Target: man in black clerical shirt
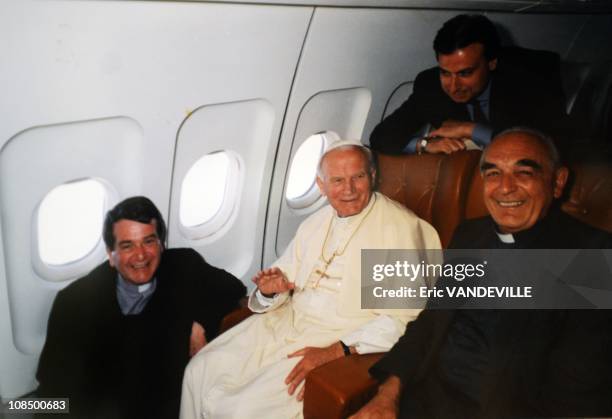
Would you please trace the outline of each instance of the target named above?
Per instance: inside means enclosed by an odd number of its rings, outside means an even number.
[[[612,416],[612,400],[608,391],[612,386],[612,310],[424,310],[415,321],[408,324],[405,333],[396,344],[369,372],[382,383],[376,396],[352,418],[471,418]],[[481,160],[481,172],[484,183],[484,199],[490,216],[465,222],[455,232],[450,247],[474,249],[490,248],[555,249],[599,249],[612,247],[611,235],[581,223],[559,210],[553,200],[560,197],[568,176],[568,169],[560,165],[557,149],[548,137],[531,129],[515,128],[503,132],[486,148]]]
[[[446,22],[436,35],[433,45],[438,66],[419,73],[414,81],[413,94],[398,109],[382,121],[373,131],[370,138],[371,147],[375,150],[387,153],[452,153],[470,147],[484,147],[489,144],[493,135],[505,129],[519,125],[530,126],[551,134],[563,133],[565,114],[564,96],[560,78],[560,60],[557,54],[546,51],[537,51],[514,47],[501,48],[498,34],[492,22],[482,15],[459,15]]]
[[[103,235],[109,259],[86,276],[70,284],[57,294],[49,318],[46,342],[41,355],[37,375],[40,385],[37,391],[38,397],[69,397],[71,418],[178,418],[181,384],[184,369],[191,356],[217,335],[222,317],[237,306],[246,290],[243,284],[231,274],[207,264],[198,253],[190,249],[164,249],[166,227],[160,212],[150,200],[144,197],[132,197],[121,202],[108,212],[104,224]]]

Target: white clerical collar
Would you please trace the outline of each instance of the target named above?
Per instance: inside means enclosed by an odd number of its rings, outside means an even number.
[[[354,222],[367,214],[376,201],[376,197],[374,191],[370,197],[368,204],[362,211],[356,214],[349,216],[344,217],[340,217],[334,208],[333,211],[334,219],[336,223],[346,224],[350,224]]]
[[[117,285],[123,289],[127,292],[132,294],[136,293],[136,292],[140,294],[144,293],[149,290],[155,281],[155,277],[147,283],[138,285],[131,283],[127,281],[118,273],[118,278],[119,280]]]
[[[136,315],[141,314],[147,304],[152,297],[156,289],[156,279],[154,278],[150,281],[148,283],[139,285],[128,282],[119,274],[117,275],[116,290],[117,301],[123,315]]]
[[[147,283],[141,285],[138,285],[138,292],[141,293],[142,293],[148,290],[151,286],[151,282]]]
[[[498,237],[501,242],[507,244],[511,244],[515,243],[514,236],[510,233],[506,234],[497,232],[496,233]]]

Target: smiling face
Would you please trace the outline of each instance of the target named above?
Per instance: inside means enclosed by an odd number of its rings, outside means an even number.
[[[117,269],[117,270],[125,280],[133,284],[138,285],[145,284],[151,280],[160,262],[162,247],[156,231],[156,224],[154,220],[150,223],[146,224],[126,219],[122,219],[113,224],[113,232],[115,239],[114,248],[111,250],[107,249],[110,265]]]
[[[322,172],[322,177],[317,177],[317,183],[321,192],[328,200],[340,217],[350,216],[360,213],[368,204],[372,191],[372,185],[374,174],[369,172],[369,165],[366,156],[358,148],[334,149],[325,155],[321,166]]]
[[[568,170],[564,167],[555,170],[548,149],[529,133],[512,132],[496,138],[487,149],[481,168],[484,184],[484,198],[486,207],[502,233],[514,233],[531,228],[535,223],[546,215],[553,199],[560,197],[568,176]]]
[[[458,49],[449,54],[438,54],[437,58],[439,66],[441,87],[444,91],[454,102],[461,103],[466,103],[475,98],[486,88],[490,77],[490,72],[496,68],[497,64],[497,59],[488,61],[484,55],[484,48],[482,44],[478,43],[474,43],[462,48]]]

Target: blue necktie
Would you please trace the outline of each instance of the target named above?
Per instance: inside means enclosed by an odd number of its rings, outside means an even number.
[[[474,123],[486,125],[488,122],[488,120],[484,113],[480,104],[480,100],[475,99],[469,102],[472,106],[473,112],[473,117],[472,119]]]

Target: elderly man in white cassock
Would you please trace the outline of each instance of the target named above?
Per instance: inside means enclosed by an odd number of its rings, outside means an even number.
[[[366,353],[387,351],[403,333],[406,322],[415,318],[419,310],[373,310],[360,308],[361,249],[440,249],[440,241],[433,227],[396,202],[372,190],[376,173],[370,151],[358,142],[340,141],[333,144],[322,156],[318,168],[317,185],[330,203],[306,219],[299,227],[295,237],[282,256],[273,266],[258,273],[253,279],[257,287],[250,295],[248,308],[257,313],[211,342],[190,361],[184,376],[180,419],[277,418],[302,418],[303,383],[306,376],[313,368],[351,353]]]

